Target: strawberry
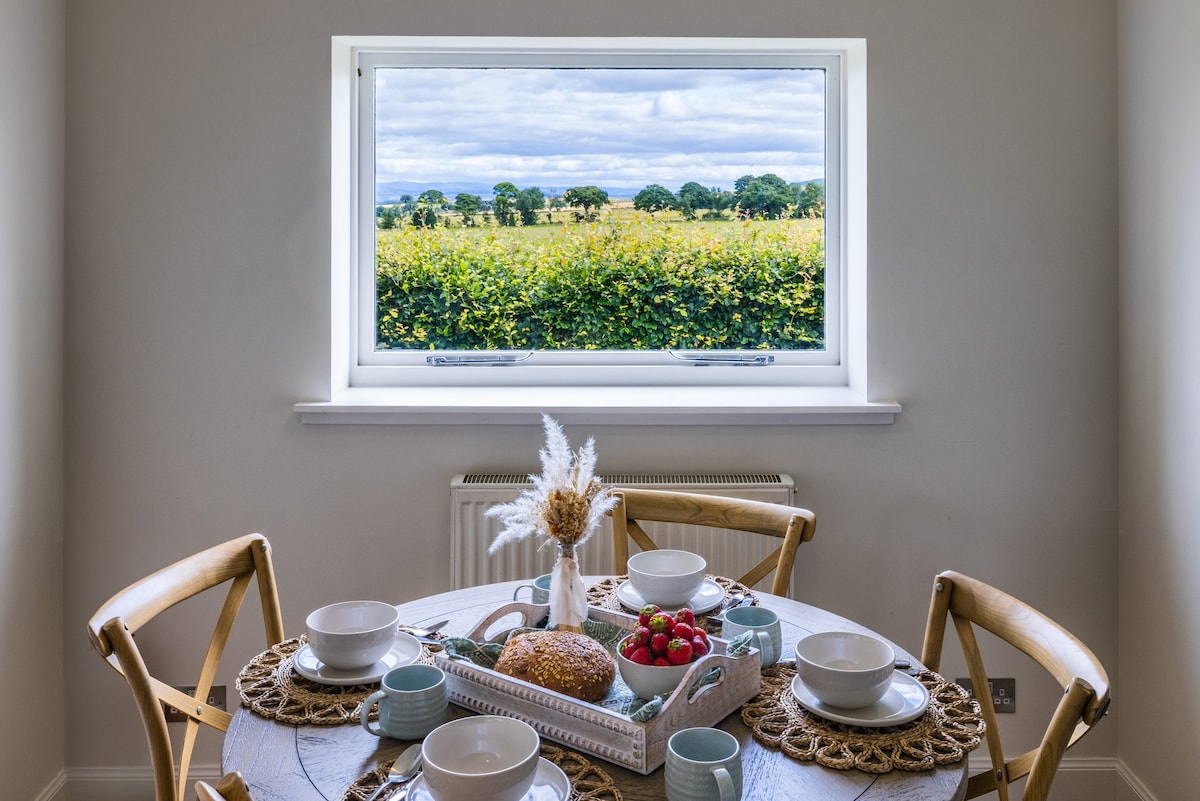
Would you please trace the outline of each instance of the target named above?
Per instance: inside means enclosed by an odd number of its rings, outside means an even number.
[[[651,664],[654,666],[671,666],[671,663],[666,656],[657,656],[653,658]]]
[[[653,604],[647,604],[640,609],[639,616],[639,625],[644,626],[648,626],[651,618],[663,610],[658,606]]]
[[[650,665],[652,662],[652,656],[647,646],[641,645],[634,649],[632,653],[626,657],[633,662],[644,665]]]
[[[649,648],[652,654],[656,656],[665,656],[667,652],[668,646],[671,638],[664,632],[655,632],[651,638]]]
[[[703,640],[706,645],[708,644],[708,636],[707,632],[704,628],[700,626],[696,626],[693,630],[693,639],[697,637]]]
[[[694,630],[692,626],[684,622],[677,622],[674,627],[673,632],[674,638],[678,638],[686,640],[690,642],[694,635]]]
[[[653,615],[649,621],[649,628],[654,632],[672,632],[674,625],[674,619],[667,613],[660,612]]]
[[[631,636],[621,641],[619,646],[621,655],[627,658],[631,658],[631,654],[641,645]]]
[[[706,640],[697,635],[692,638],[692,648],[693,658],[698,658],[707,654],[709,650],[709,646]]]
[[[675,614],[675,618],[678,622],[682,622],[691,626],[695,626],[695,615],[692,609],[685,607],[678,610]]]
[[[646,626],[639,625],[631,636],[637,643],[639,645],[648,645],[653,632]]]
[[[671,665],[681,665],[686,664],[692,661],[693,647],[691,643],[681,638],[676,638],[671,640],[668,646],[667,658]]]

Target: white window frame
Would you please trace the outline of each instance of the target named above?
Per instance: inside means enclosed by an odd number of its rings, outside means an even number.
[[[785,39],[477,37],[334,37],[332,54],[331,273],[331,366],[329,399],[296,404],[306,422],[491,422],[536,417],[536,411],[554,410],[565,420],[660,423],[891,422],[900,405],[867,399],[866,364],[865,40]],[[563,66],[570,63],[599,66],[825,66],[835,132],[827,140],[826,282],[827,348],[822,352],[771,351],[777,363],[767,367],[670,364],[664,354],[622,352],[589,354],[588,365],[571,364],[578,354],[541,352],[527,365],[516,367],[439,367],[427,365],[424,352],[374,352],[374,233],[373,130],[360,121],[371,117],[372,65],[467,66],[502,63],[525,66]]]

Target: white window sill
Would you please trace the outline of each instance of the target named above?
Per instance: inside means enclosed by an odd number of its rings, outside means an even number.
[[[894,401],[868,401],[856,391],[839,387],[607,387],[463,387],[351,388],[340,390],[331,401],[295,403],[294,409],[307,424],[508,424],[539,423],[541,413],[551,414],[564,424],[665,425],[802,425],[807,424],[840,425],[891,424],[902,407]]]

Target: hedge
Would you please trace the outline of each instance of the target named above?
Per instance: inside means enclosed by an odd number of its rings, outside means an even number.
[[[722,224],[666,223],[637,219],[566,225],[552,230],[516,229],[404,229],[377,233],[377,348],[386,349],[490,350],[495,349],[812,349],[824,346],[824,255],[821,228],[810,221],[751,222]]]

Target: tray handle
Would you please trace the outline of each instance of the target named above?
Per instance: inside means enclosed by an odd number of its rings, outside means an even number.
[[[710,653],[693,663],[680,682],[677,688],[667,699],[659,713],[661,715],[678,706],[697,703],[704,695],[720,687],[730,677],[730,667],[728,663],[733,659],[722,654]],[[721,672],[717,679],[700,686],[692,694],[692,689],[696,687],[708,672],[715,668]]]
[[[508,615],[521,614],[521,622],[514,626],[499,633],[487,642],[504,642],[514,628],[533,627],[545,617],[548,611],[548,605],[541,605],[522,602],[512,602],[498,608],[482,619],[466,637],[477,642],[484,642],[488,628],[497,621]]]

